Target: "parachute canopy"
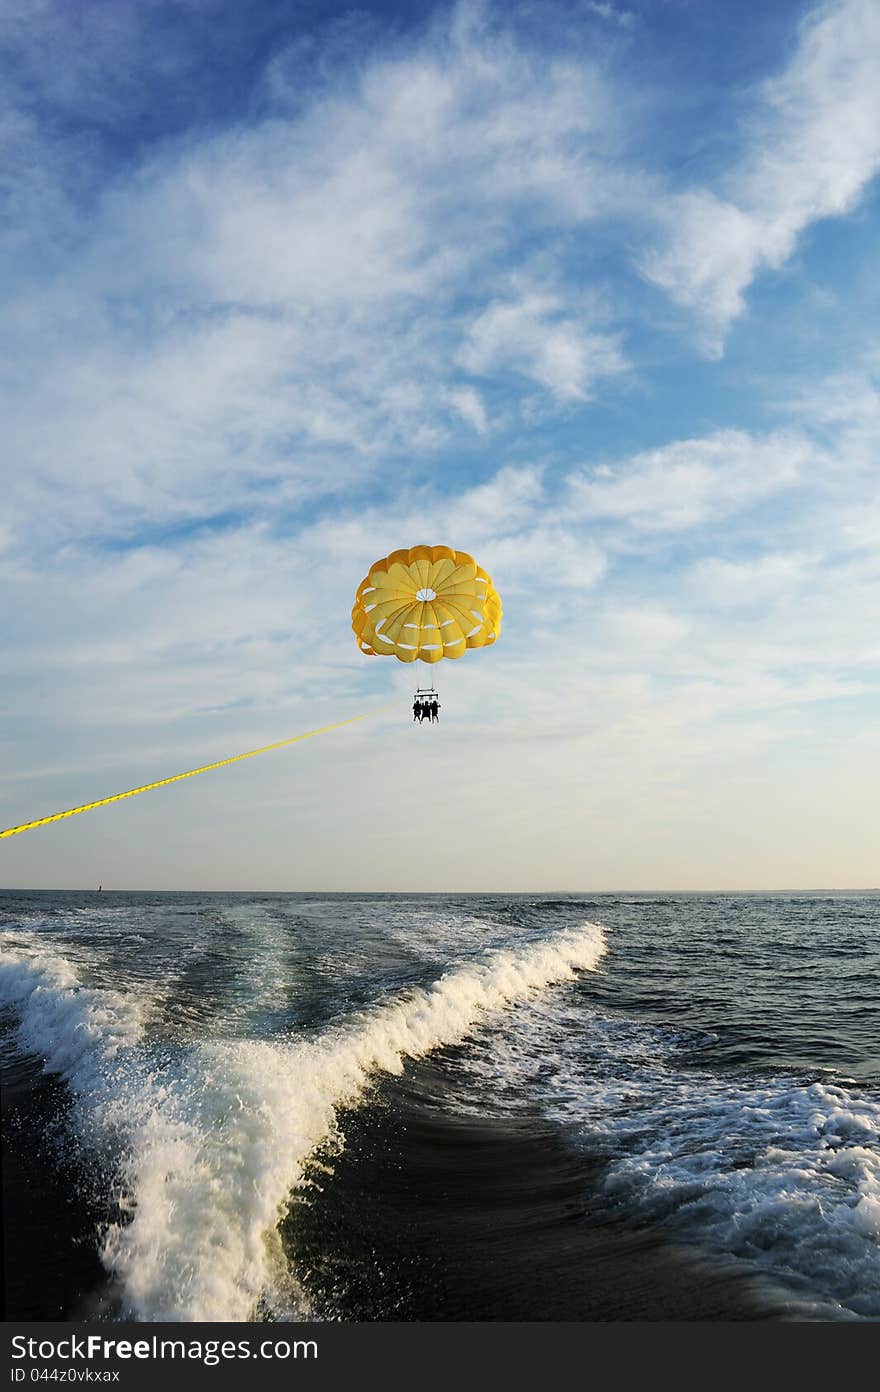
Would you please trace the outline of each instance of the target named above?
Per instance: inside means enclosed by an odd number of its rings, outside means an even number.
[[[406,550],[398,550],[377,561],[359,587],[352,612],[352,626],[361,651],[368,655],[392,655],[407,663],[419,659],[429,663],[462,656],[466,649],[493,644],[501,629],[502,603],[489,575],[467,553],[442,546],[419,546]]]

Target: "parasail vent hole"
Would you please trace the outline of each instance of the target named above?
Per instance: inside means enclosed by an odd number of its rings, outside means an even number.
[[[416,598],[421,601],[426,602],[433,601],[436,597],[436,591],[428,587],[426,587],[417,591]]]

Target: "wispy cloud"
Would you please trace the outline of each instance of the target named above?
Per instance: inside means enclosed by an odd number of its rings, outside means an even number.
[[[496,374],[501,369],[510,368],[552,393],[560,402],[588,400],[596,381],[624,370],[626,365],[619,344],[619,336],[592,332],[582,323],[566,315],[559,299],[550,295],[533,293],[516,300],[492,301],[469,326],[458,359],[468,371],[481,376]]]
[[[636,21],[636,16],[634,12],[623,7],[613,5],[602,0],[587,0],[584,8],[604,20],[609,21],[625,29],[630,28]]]
[[[757,106],[747,123],[745,149],[715,188],[695,187],[660,203],[657,217],[667,228],[666,246],[649,252],[642,261],[645,274],[700,317],[707,350],[720,354],[728,325],[743,311],[745,292],[762,269],[778,269],[790,258],[800,234],[814,221],[850,211],[880,167],[880,10],[873,0],[834,0],[809,13],[803,20],[798,45],[788,65],[761,88]]]
[[[90,219],[86,236],[75,238],[47,277],[41,261],[39,293],[27,273],[15,278],[6,315],[18,338],[18,358],[4,384],[9,449],[29,466],[9,479],[9,504],[23,529],[35,514],[53,543],[66,531],[129,531],[148,522],[202,517],[275,499],[282,503],[349,487],[374,469],[378,458],[435,452],[465,430],[485,434],[492,420],[479,389],[484,380],[543,390],[556,400],[584,401],[597,379],[624,369],[617,336],[595,331],[538,284],[518,303],[500,306],[493,286],[532,253],[527,243],[536,229],[590,219],[602,202],[601,148],[612,108],[597,66],[530,54],[482,25],[477,11],[460,10],[450,25],[390,55],[375,51],[304,105],[297,96],[298,71],[274,79],[274,112],[252,123],[163,145],[113,179]],[[66,495],[63,517],[49,503],[59,485]]]
[[[807,467],[817,467],[822,456],[805,436],[778,434],[756,439],[745,432],[726,430],[704,438],[674,442],[659,449],[640,454],[620,465],[601,465],[588,472],[570,476],[571,504],[576,514],[587,518],[624,520],[645,531],[674,531],[712,522],[749,507],[794,485]]]

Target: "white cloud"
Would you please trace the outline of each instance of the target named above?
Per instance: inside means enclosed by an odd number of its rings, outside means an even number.
[[[389,459],[430,457],[470,431],[484,437],[513,415],[508,405],[578,408],[629,367],[610,306],[597,313],[598,291],[567,274],[551,243],[537,260],[534,239],[578,233],[613,212],[629,218],[647,181],[615,157],[625,93],[613,90],[598,61],[529,51],[468,6],[418,40],[376,52],[302,96],[299,68],[277,61],[272,69],[273,114],[251,125],[195,135],[155,149],[144,164],[116,178],[79,224],[69,209],[49,270],[42,259],[38,283],[16,272],[4,317],[17,351],[0,391],[9,466],[5,503],[20,546],[54,546],[69,535],[135,533],[140,528],[298,502],[361,486]],[[734,314],[754,266],[754,218],[773,222],[779,160],[806,181],[816,145],[846,107],[836,70],[872,31],[870,14],[853,3],[830,10],[808,30],[788,71],[765,95],[773,140],[758,141],[733,180],[751,191],[743,203],[702,189],[666,202],[679,241],[663,255],[682,258],[667,287],[704,305],[716,326]],[[10,115],[21,126],[19,163],[41,171],[19,214],[39,228],[57,223],[61,164],[52,145],[40,144],[23,106]],[[837,182],[829,154],[816,198],[843,206],[858,181]],[[853,109],[853,170],[869,166],[872,128]],[[131,8],[106,40],[111,49],[139,30]],[[781,194],[779,207],[812,210],[804,181],[801,195]],[[855,65],[853,103],[863,102],[867,56]],[[810,93],[827,81],[829,92],[811,116]],[[76,71],[94,73],[88,54],[78,53]],[[52,99],[70,104],[74,94],[55,86]],[[114,88],[108,110],[126,94]]]
[[[572,510],[580,517],[624,521],[644,531],[674,531],[687,529],[739,512],[795,484],[821,457],[807,438],[788,433],[757,437],[738,430],[722,430],[703,438],[674,442],[659,449],[643,452],[620,464],[604,466],[569,477]]]
[[[460,510],[463,522],[476,531],[496,535],[512,527],[526,523],[539,509],[543,501],[542,470],[534,466],[504,466],[486,482],[470,488],[460,497]]]
[[[339,512],[303,526],[296,536],[296,552],[318,567],[333,566],[344,582],[336,600],[347,614],[351,602],[347,590],[366,573],[372,563],[391,549],[423,543],[451,545],[470,552],[499,582],[508,586],[530,574],[543,563],[546,550],[532,549],[528,543],[532,534],[543,537],[542,522],[553,509],[544,494],[541,469],[535,466],[504,466],[483,483],[455,488],[441,474],[428,470],[423,480],[415,478],[402,485],[390,504],[379,497],[353,512]]]
[[[492,375],[504,368],[512,369],[549,391],[561,402],[583,401],[588,399],[597,380],[622,372],[627,365],[620,350],[620,336],[593,332],[565,313],[558,297],[533,292],[520,299],[491,302],[471,324],[459,354],[459,361],[468,371],[484,376]]]
[[[616,337],[593,332],[561,297],[537,291],[514,311],[518,341],[506,354],[491,338],[494,286],[527,255],[521,242],[537,229],[576,225],[604,210],[612,174],[602,164],[614,107],[597,64],[530,53],[466,6],[418,41],[367,55],[303,98],[298,68],[273,67],[273,114],[249,126],[197,134],[155,148],[143,164],[117,176],[30,282],[27,255],[12,278],[5,322],[17,345],[14,363],[0,390],[10,468],[5,501],[21,545],[54,546],[69,535],[136,533],[138,528],[345,492],[390,458],[429,456],[467,430],[486,436],[492,424],[483,396],[456,359],[463,333],[476,317],[470,372],[516,396],[526,383],[565,403],[586,400],[597,378],[624,368]],[[56,216],[49,156],[46,190],[34,192],[27,218],[38,228]],[[138,18],[126,9],[123,29],[108,38],[111,48]],[[29,132],[27,162],[41,164]]]
[[[608,606],[603,613],[602,626],[606,640],[616,653],[638,653],[640,665],[645,665],[657,653],[681,643],[689,633],[691,626],[686,617],[648,601],[637,608]]]
[[[602,0],[587,0],[585,8],[603,19],[608,20],[618,25],[622,28],[629,28],[634,24],[636,16],[633,11],[619,8]]]
[[[449,399],[453,407],[463,420],[472,426],[477,433],[482,435],[487,433],[489,426],[485,407],[482,397],[473,387],[450,388]]]
[[[579,535],[571,529],[544,520],[539,525],[512,536],[496,536],[487,541],[487,564],[491,564],[494,582],[506,593],[525,593],[542,615],[554,620],[564,614],[568,604],[567,590],[587,590],[593,588],[605,573],[607,562],[605,553],[590,537]]]
[[[845,436],[848,454],[855,442],[860,446],[875,445],[880,439],[880,352],[869,350],[844,370],[827,375],[818,383],[812,382],[799,390],[788,399],[780,401],[780,406],[794,417],[828,433],[829,441],[838,442]]]
[[[727,327],[744,309],[744,294],[763,258],[761,225],[753,215],[708,190],[697,189],[661,201],[658,215],[669,230],[665,249],[646,254],[641,266],[647,278],[669,292],[675,299],[698,314],[702,324],[702,343],[709,356],[721,356]]]
[[[818,558],[814,555],[798,552],[768,554],[743,560],[730,560],[719,557],[707,557],[696,563],[692,573],[693,594],[698,603],[716,608],[747,608],[757,605],[778,604],[781,599],[789,600],[818,570]]]
[[[703,319],[707,350],[719,354],[728,325],[743,309],[745,292],[760,269],[780,267],[792,254],[801,231],[816,220],[849,212],[880,167],[880,9],[874,0],[838,0],[818,6],[803,22],[798,47],[783,72],[763,85],[760,108],[748,124],[746,150],[717,191],[698,188],[661,202],[657,217],[667,230],[666,247],[643,258],[644,273]]]

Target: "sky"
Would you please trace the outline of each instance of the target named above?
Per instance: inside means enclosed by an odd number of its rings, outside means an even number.
[[[4,0],[0,10],[0,292],[0,417],[0,828],[20,823],[365,711],[370,719],[296,746],[0,842],[0,886],[258,890],[540,891],[860,888],[880,885],[877,824],[880,648],[880,7],[875,0],[559,0],[404,4],[205,0]],[[349,626],[354,592],[376,558],[419,543],[469,550],[491,575],[505,603],[500,641],[433,668],[362,656]],[[411,690],[435,677],[443,706],[438,727],[412,727]]]

